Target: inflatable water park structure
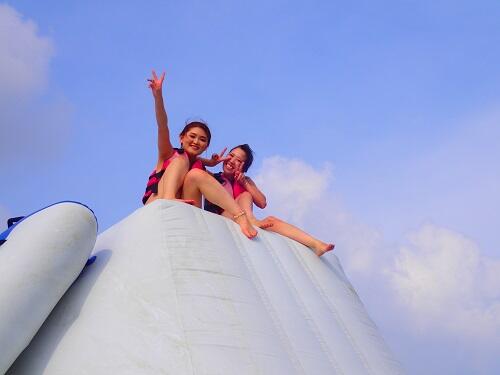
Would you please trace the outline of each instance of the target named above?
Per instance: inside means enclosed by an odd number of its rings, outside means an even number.
[[[90,208],[75,202],[62,202],[48,207],[20,220],[0,236],[0,374],[239,374],[399,374],[404,372],[390,352],[342,269],[337,257],[332,253],[320,258],[303,245],[277,234],[260,230],[257,239],[249,240],[241,234],[238,226],[228,219],[176,201],[158,200],[136,211],[97,237],[97,221]]]

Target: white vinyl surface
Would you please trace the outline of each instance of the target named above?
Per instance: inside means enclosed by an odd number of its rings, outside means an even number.
[[[227,219],[178,202],[160,200],[138,210],[99,236],[94,251],[97,259],[68,290],[28,347],[9,370],[9,374],[295,374],[398,374],[403,372],[399,364],[393,357],[367,313],[333,253],[319,259],[310,249],[284,237],[260,230],[257,240],[249,240],[241,234],[237,225]]]
[[[23,220],[11,232],[7,240],[0,248],[0,375],[4,373],[28,344],[50,313],[54,307],[82,270],[95,243],[97,232],[97,224],[94,214],[85,206],[71,202],[62,202],[44,209]]]

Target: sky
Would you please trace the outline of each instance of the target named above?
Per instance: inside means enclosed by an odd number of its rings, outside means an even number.
[[[156,135],[153,100],[145,82],[153,70],[166,72],[164,95],[172,134],[178,134],[186,120],[202,118],[211,126],[213,140],[207,155],[241,143],[249,143],[257,154],[249,173],[267,195],[269,206],[256,216],[271,214],[283,218],[336,245],[335,254],[394,354],[409,374],[500,374],[500,258],[498,254],[500,214],[500,27],[499,1],[321,1],[163,1],[47,2],[13,1],[0,4],[0,220],[26,214],[57,201],[69,199],[84,202],[95,211],[102,232],[140,207],[147,178],[156,160]]]

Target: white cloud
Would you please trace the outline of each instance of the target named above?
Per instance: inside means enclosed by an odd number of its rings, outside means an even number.
[[[471,240],[456,232],[431,225],[426,225],[410,236],[410,244],[401,249],[393,266],[386,270],[398,297],[415,322],[419,323],[419,329],[445,329],[458,337],[472,337],[484,339],[493,338],[498,339],[500,332],[500,262],[480,255],[477,245]]]
[[[349,275],[354,275],[365,278],[372,276],[374,272],[378,272],[384,251],[382,234],[377,230],[357,220],[350,214],[344,211],[339,211],[331,210],[330,214],[332,218],[330,220],[326,219],[324,222],[330,226],[330,231],[334,230],[335,236],[335,240],[338,245],[337,252],[343,263],[345,269]]]
[[[45,85],[47,80],[49,63],[53,55],[54,48],[52,42],[49,38],[38,35],[37,25],[32,20],[23,20],[20,14],[13,8],[5,4],[0,4],[0,96],[3,99],[7,97],[16,97],[31,94]]]
[[[381,258],[377,256],[382,250],[382,236],[378,231],[365,225],[354,218],[343,206],[341,201],[331,189],[333,178],[331,164],[325,163],[320,169],[316,169],[299,159],[290,159],[278,156],[274,156],[264,160],[262,166],[255,178],[257,184],[267,196],[268,206],[264,213],[277,216],[296,225],[327,242],[334,242],[336,246],[335,253],[342,259],[344,267],[348,272],[369,275],[374,271]]]
[[[388,188],[392,192],[388,207],[389,218],[386,231],[396,227],[400,233],[410,227],[415,228],[423,222],[430,220],[436,223],[442,223],[459,231],[466,231],[467,235],[477,239],[480,243],[482,252],[494,256],[498,240],[498,224],[500,220],[500,195],[497,190],[500,185],[500,149],[497,144],[500,137],[500,118],[499,103],[495,102],[493,106],[488,106],[479,112],[470,114],[467,118],[450,119],[447,127],[453,129],[432,149],[420,153],[412,160],[408,160],[403,171],[395,177],[387,175],[381,190]],[[404,211],[408,215],[400,215]]]
[[[477,244],[460,233],[426,224],[409,236],[409,245],[403,246],[397,243],[389,243],[381,231],[368,225],[351,213],[331,186],[333,178],[329,164],[317,169],[302,161],[275,156],[264,161],[255,179],[268,198],[269,205],[264,213],[279,216],[299,226],[323,240],[331,240],[336,243],[335,254],[339,257],[348,276],[391,346],[410,367],[420,368],[426,372],[432,370],[434,364],[417,365],[422,358],[435,358],[436,344],[442,356],[452,356],[467,351],[468,356],[444,363],[442,368],[453,369],[464,367],[483,374],[495,366],[495,348],[500,345],[500,262],[482,255]]]
[[[288,159],[278,156],[274,156],[264,160],[261,168],[255,178],[256,182],[269,197],[271,197],[269,207],[272,208],[274,215],[280,216],[287,220],[291,220],[297,223],[302,221],[310,206],[322,199],[327,190],[328,185],[331,179],[331,165],[325,164],[321,170],[316,170],[302,161],[297,159]]]
[[[62,98],[56,98],[45,90],[49,81],[49,65],[54,53],[54,46],[50,38],[39,35],[36,24],[30,20],[26,20],[13,8],[4,4],[0,4],[0,159],[4,162],[15,162],[28,160],[36,162],[54,159],[66,144],[69,129],[68,122],[71,108],[66,99]]]

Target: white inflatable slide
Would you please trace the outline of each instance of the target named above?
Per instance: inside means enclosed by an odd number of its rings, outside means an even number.
[[[344,273],[334,253],[319,258],[309,249],[281,236],[260,230],[257,240],[249,240],[240,234],[239,227],[231,221],[182,203],[159,200],[140,209],[99,236],[93,254],[97,256],[95,263],[87,268],[61,299],[30,344],[9,369],[8,374],[121,374],[239,374],[402,374],[400,364],[394,359]]]
[[[97,221],[92,211],[85,206],[75,202],[62,202],[48,207],[28,216],[7,231],[8,236],[0,248],[0,374],[4,374],[11,364],[28,344],[58,302],[83,269],[95,243],[97,232]]]

